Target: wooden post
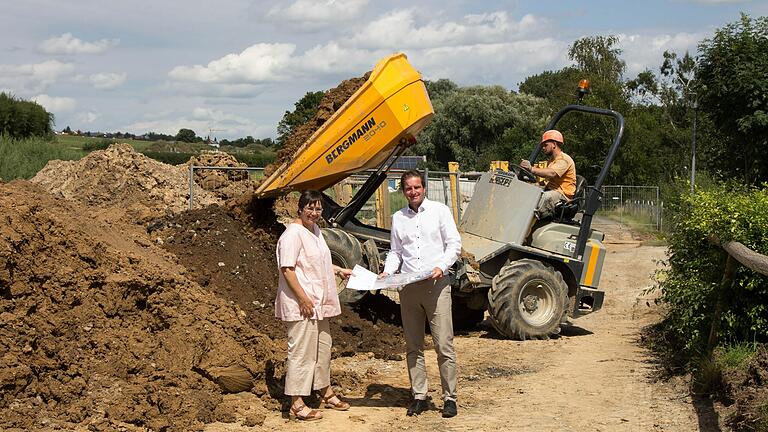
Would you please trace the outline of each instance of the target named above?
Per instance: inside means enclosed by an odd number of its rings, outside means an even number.
[[[334,185],[333,188],[336,199],[337,204],[342,206],[346,206],[351,201],[352,195],[352,185],[346,179]]]
[[[453,216],[456,224],[458,225],[459,221],[459,202],[458,177],[459,166],[458,162],[448,162],[448,167],[450,174],[451,203]]]
[[[376,218],[378,227],[388,229],[391,227],[391,216],[388,181],[384,181],[376,191],[375,197],[376,207]]]
[[[707,343],[707,355],[711,360],[713,351],[717,343],[719,327],[719,322],[722,311],[722,301],[723,291],[729,287],[732,283],[732,278],[736,265],[737,261],[729,254],[726,261],[724,273],[721,283],[717,293],[716,300],[715,309],[713,314],[711,327]]]

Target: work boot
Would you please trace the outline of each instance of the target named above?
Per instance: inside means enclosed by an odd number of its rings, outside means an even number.
[[[428,405],[426,400],[416,399],[410,404],[407,410],[407,416],[411,416],[418,415],[427,410],[428,410]]]
[[[457,414],[457,406],[455,401],[451,400],[445,400],[443,409],[442,413],[442,417],[446,418],[450,418],[456,416]]]

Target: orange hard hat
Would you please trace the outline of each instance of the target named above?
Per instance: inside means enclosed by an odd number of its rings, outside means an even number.
[[[545,132],[544,133],[540,142],[543,143],[549,141],[555,141],[562,145],[564,141],[562,134],[558,131],[553,129],[554,130],[549,130]]]

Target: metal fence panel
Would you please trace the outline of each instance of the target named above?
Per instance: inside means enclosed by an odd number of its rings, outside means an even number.
[[[655,186],[609,185],[601,187],[603,198],[597,215],[615,219],[621,223],[644,226],[659,230],[663,229],[663,203],[659,198],[659,188]],[[474,187],[481,173],[423,171],[427,176],[427,198],[445,204],[453,211],[453,200],[450,185],[451,176],[458,176],[458,219],[471,200],[474,192]],[[263,177],[264,167],[231,167],[189,166],[189,209],[193,208],[195,181],[206,190],[215,190],[229,182],[234,172],[245,172],[252,180]],[[380,211],[390,215],[406,205],[405,199],[399,191],[399,183],[401,172],[396,170],[388,173],[387,185],[390,193],[390,209],[378,209],[375,196],[371,197],[357,216],[363,223],[376,224],[376,214]],[[371,172],[363,172],[349,177],[345,181],[351,185],[353,196],[368,178]],[[202,182],[200,176],[202,172],[220,173],[220,175],[207,175]],[[333,197],[334,191],[330,188],[324,192]]]
[[[598,212],[604,216],[618,219],[622,223],[651,227],[658,230],[662,229],[662,221],[661,217],[663,204],[659,198],[659,188],[655,186],[610,185],[601,187],[603,198]]]

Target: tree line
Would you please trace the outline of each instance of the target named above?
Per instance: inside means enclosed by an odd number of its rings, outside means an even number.
[[[696,170],[710,177],[738,179],[742,183],[757,185],[768,180],[768,156],[763,152],[768,134],[768,24],[766,17],[752,18],[743,14],[738,21],[726,25],[699,43],[699,56],[694,58],[690,53],[664,52],[656,70],[648,69],[631,78],[626,76],[626,66],[617,36],[590,36],[574,41],[567,53],[573,65],[527,77],[516,92],[497,86],[459,86],[446,78],[425,83],[435,111],[432,122],[420,133],[409,153],[427,156],[427,168],[445,170],[449,161],[458,161],[463,170],[487,170],[490,160],[508,160],[514,164],[528,156],[550,118],[561,108],[576,101],[576,85],[582,79],[589,79],[592,91],[585,99],[587,105],[616,110],[625,116],[626,129],[620,150],[605,181],[616,184],[666,185],[690,177],[695,126]],[[615,132],[613,120],[581,115],[564,118],[560,124],[566,139],[564,150],[574,158],[580,174],[592,182],[599,173]],[[296,102],[294,111],[287,111],[278,125],[277,146],[281,144],[294,128],[310,119],[317,109],[322,92],[310,92]]]

